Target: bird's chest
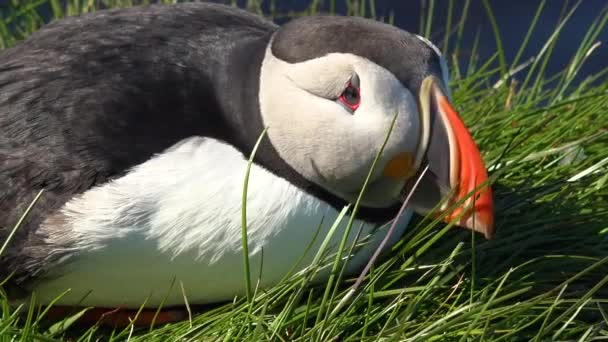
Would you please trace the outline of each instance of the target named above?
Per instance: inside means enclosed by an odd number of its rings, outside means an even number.
[[[240,153],[228,145],[213,140],[191,139],[139,166],[120,179],[91,190],[67,204],[62,212],[70,222],[71,253],[69,261],[60,268],[60,276],[39,285],[36,297],[49,301],[68,288],[73,289],[60,300],[59,304],[74,304],[86,296],[81,305],[139,307],[144,301],[151,306],[158,305],[166,296],[165,305],[179,305],[184,303],[184,294],[191,305],[228,300],[244,293],[244,278],[242,254],[243,186],[247,162]],[[309,266],[339,214],[329,205],[258,166],[253,166],[249,178],[246,205],[247,234],[252,280],[268,287],[278,282],[292,269],[298,270]],[[348,271],[352,273],[364,264],[385,235],[387,229],[355,221],[348,239],[348,247],[358,238],[371,241],[350,260]],[[329,248],[335,250],[344,234],[348,220],[347,216],[340,223],[329,241]],[[408,211],[391,239],[391,245],[401,235],[411,215]],[[53,234],[48,242],[53,243]]]

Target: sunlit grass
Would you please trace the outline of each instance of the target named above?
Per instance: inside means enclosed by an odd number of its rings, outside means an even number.
[[[418,217],[397,245],[392,247],[385,258],[375,264],[361,286],[340,310],[332,311],[349,292],[354,280],[335,275],[330,285],[309,283],[321,263],[333,263],[337,256],[316,251],[315,264],[306,272],[294,274],[271,289],[257,289],[255,273],[247,281],[252,287],[250,296],[193,315],[192,320],[151,329],[126,329],[114,332],[96,327],[67,331],[74,340],[95,340],[100,336],[113,340],[165,341],[170,340],[294,340],[311,341],[377,339],[420,341],[472,340],[527,341],[608,339],[608,153],[608,81],[605,69],[574,84],[584,61],[597,47],[597,36],[608,20],[606,11],[599,12],[570,62],[558,75],[546,75],[545,70],[563,26],[576,8],[565,12],[563,19],[545,45],[534,47],[538,52],[533,60],[521,62],[522,54],[545,6],[553,6],[552,2],[542,1],[515,60],[506,60],[497,25],[493,25],[497,42],[497,53],[487,60],[471,58],[464,69],[452,62],[452,91],[454,103],[471,130],[489,168],[494,184],[497,235],[488,242],[478,235],[440,223],[435,219]],[[30,0],[13,7],[0,23],[2,47],[12,46],[41,25],[43,19],[31,10],[43,3],[50,5],[55,17],[91,11],[101,2],[111,6],[130,6],[132,1],[69,1],[67,9],[54,0],[36,1]],[[10,308],[3,292],[0,331],[1,340],[60,339],[67,335],[63,326],[42,326],[39,308],[34,305],[26,309]],[[462,28],[468,13],[450,12],[447,22],[457,25],[445,33],[442,46],[449,49],[448,60],[458,61]],[[429,37],[435,23],[445,18],[433,17],[433,9],[441,4],[430,0],[420,30]],[[350,14],[374,16],[355,4],[351,1]],[[321,3],[314,0],[306,14],[315,13]],[[259,2],[251,1],[248,8],[259,9]],[[491,4],[485,1],[487,13],[491,13]],[[333,264],[334,271],[340,271],[342,265]],[[341,214],[340,219],[345,222],[350,218]],[[327,236],[319,236],[320,241],[327,241]]]

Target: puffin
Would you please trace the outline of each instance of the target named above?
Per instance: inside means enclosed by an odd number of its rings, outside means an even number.
[[[0,54],[0,237],[6,245],[0,258],[0,277],[12,303],[26,303],[34,293],[36,304],[67,308],[82,307],[145,310],[224,302],[246,293],[243,275],[242,212],[246,204],[247,244],[252,276],[262,289],[278,283],[293,267],[299,271],[309,266],[334,223],[338,222],[327,246],[338,246],[349,219],[338,220],[344,207],[359,203],[347,244],[366,238],[365,245],[353,251],[345,270],[348,276],[359,272],[386,236],[389,222],[398,222],[386,245],[392,246],[402,238],[413,214],[444,213],[446,221],[492,238],[494,231],[492,193],[483,159],[472,136],[452,104],[447,64],[440,50],[427,39],[379,21],[357,17],[321,15],[297,18],[280,25],[239,8],[218,4],[198,2],[104,10],[54,21]],[[326,280],[330,272],[320,272],[318,281]],[[408,195],[405,212],[398,213]],[[242,198],[248,171],[245,203]]]

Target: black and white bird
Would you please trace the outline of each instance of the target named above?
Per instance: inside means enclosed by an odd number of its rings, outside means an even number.
[[[446,62],[437,48],[428,40],[386,24],[362,18],[326,16],[297,18],[280,27],[258,16],[228,6],[205,3],[184,3],[169,6],[155,5],[99,12],[52,22],[21,43],[0,53],[0,236],[4,241],[41,189],[43,193],[0,257],[0,278],[11,276],[8,286],[16,302],[35,292],[38,303],[48,304],[67,289],[56,305],[137,308],[145,302],[148,307],[184,305],[184,295],[179,285],[166,295],[172,280],[182,283],[190,304],[221,302],[245,293],[242,268],[241,214],[244,177],[249,157],[258,138],[268,128],[255,157],[249,178],[247,205],[248,241],[253,275],[257,275],[263,255],[261,286],[270,286],[282,278],[318,236],[299,268],[307,267],[341,208],[355,200],[394,119],[394,127],[366,191],[355,225],[371,241],[349,261],[349,275],[361,269],[387,232],[379,228],[394,218],[416,174],[427,164],[429,169],[388,244],[393,244],[403,235],[413,211],[425,214],[451,192],[452,203],[477,190],[475,202],[448,215],[451,220],[464,211],[458,225],[493,235],[492,195],[489,187],[474,189],[487,181],[487,172],[475,143],[451,105]],[[345,219],[329,245],[337,245],[346,224]],[[352,242],[359,230],[353,229],[350,238]]]

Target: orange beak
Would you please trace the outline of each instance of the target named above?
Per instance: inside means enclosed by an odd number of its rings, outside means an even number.
[[[464,203],[447,216],[446,221],[448,222],[460,216],[464,210],[464,215],[460,218],[459,225],[483,233],[488,240],[494,233],[493,201],[492,191],[488,184],[488,178],[487,171],[477,146],[461,118],[451,105],[446,96],[442,94],[436,97],[440,110],[444,114],[452,129],[457,147],[459,163],[459,173],[456,197],[453,201],[458,202],[465,200]]]
[[[420,93],[420,100],[422,131],[420,144],[417,152],[415,165],[418,170],[423,163],[428,164],[428,171],[411,198],[409,206],[421,214],[426,214],[447,196],[451,196],[441,209],[445,212],[448,208],[459,202],[459,206],[445,216],[448,223],[458,218],[457,225],[482,233],[488,239],[494,235],[494,225],[492,192],[488,182],[487,171],[478,148],[462,119],[454,109],[440,83],[434,76],[429,76],[423,81]]]

